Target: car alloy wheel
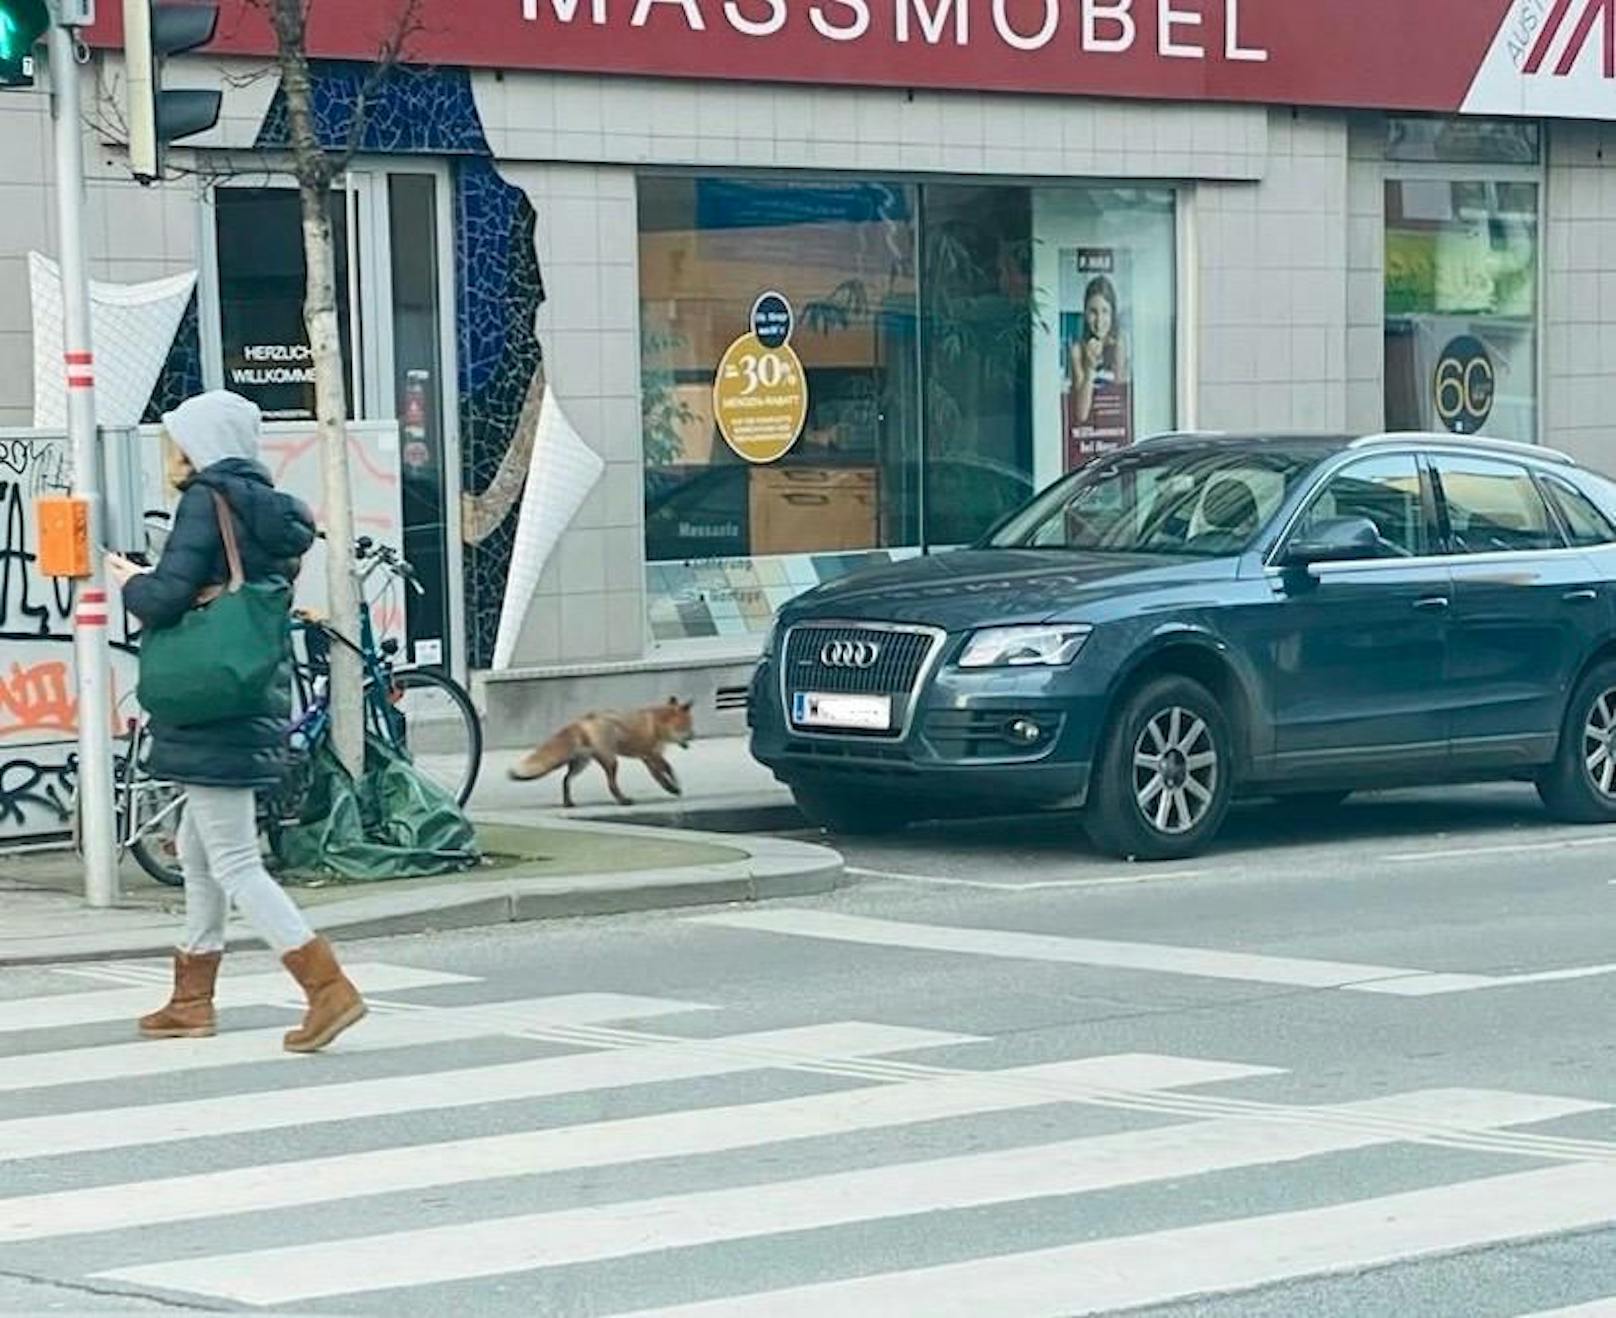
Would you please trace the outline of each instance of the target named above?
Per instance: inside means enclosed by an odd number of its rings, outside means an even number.
[[[1133,768],[1135,799],[1144,818],[1160,833],[1177,836],[1189,833],[1199,825],[1216,800],[1220,764],[1212,733],[1206,722],[1181,706],[1164,709],[1146,722],[1134,747]]]
[[[1604,797],[1616,800],[1616,688],[1602,692],[1593,703],[1586,722],[1583,737],[1584,762],[1595,789]]]

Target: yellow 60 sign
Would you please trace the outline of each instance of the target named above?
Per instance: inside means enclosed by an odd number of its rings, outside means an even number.
[[[1472,334],[1453,339],[1444,349],[1439,359],[1434,376],[1434,404],[1437,417],[1449,431],[1458,434],[1476,434],[1482,429],[1490,415],[1496,395],[1496,370],[1485,345]]]

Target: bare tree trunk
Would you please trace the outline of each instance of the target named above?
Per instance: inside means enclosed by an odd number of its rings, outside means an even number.
[[[296,173],[300,192],[307,278],[304,313],[315,378],[316,413],[326,513],[327,585],[331,625],[342,635],[356,641],[360,602],[354,573],[352,492],[346,428],[348,404],[337,303],[336,268],[331,211],[332,163],[319,140],[314,124],[310,70],[307,57],[305,0],[270,0]],[[331,648],[332,748],[343,765],[355,777],[362,773],[364,758],[363,674],[358,652],[339,643]]]

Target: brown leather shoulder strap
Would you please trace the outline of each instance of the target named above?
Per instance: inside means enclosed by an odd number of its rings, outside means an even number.
[[[210,490],[214,503],[229,570],[229,590],[233,593],[239,591],[245,582],[244,570],[233,515],[227,500],[218,490]]]

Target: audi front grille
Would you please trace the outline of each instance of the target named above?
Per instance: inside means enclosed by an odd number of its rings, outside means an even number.
[[[826,729],[805,729],[792,718],[792,697],[795,692],[830,694],[884,695],[893,697],[894,726],[887,734],[833,734],[903,736],[930,659],[942,642],[941,634],[930,629],[805,623],[789,629],[782,648],[781,686],[787,720],[794,731],[825,734]]]

